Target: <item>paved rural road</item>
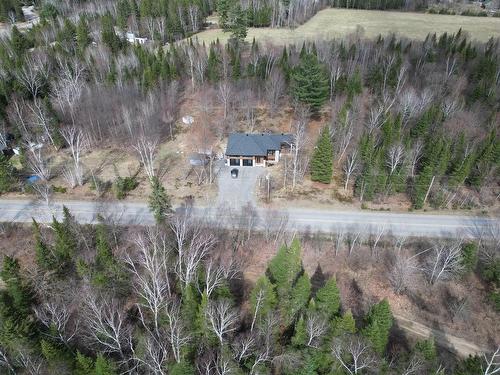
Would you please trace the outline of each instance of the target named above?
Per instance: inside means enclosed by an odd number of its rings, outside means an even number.
[[[342,211],[292,208],[272,211],[265,208],[258,208],[254,210],[258,218],[251,221],[256,229],[261,229],[265,227],[277,227],[286,216],[289,230],[331,232],[341,228],[353,232],[368,233],[377,231],[382,228],[386,234],[391,232],[396,235],[405,236],[450,237],[473,237],[482,233],[487,235],[491,231],[500,229],[500,222],[498,218],[493,218],[451,215],[411,214],[370,211]],[[40,222],[50,222],[53,215],[60,217],[63,204],[67,206],[79,221],[86,223],[95,222],[97,215],[114,219],[118,223],[133,225],[146,225],[154,222],[146,203],[120,202],[66,201],[53,202],[49,207],[44,203],[25,200],[0,200],[0,222],[29,222],[34,218]],[[235,212],[231,213],[226,210],[196,207],[194,211],[195,215],[214,222],[221,225],[232,226],[238,223],[247,227],[250,219],[242,220]]]

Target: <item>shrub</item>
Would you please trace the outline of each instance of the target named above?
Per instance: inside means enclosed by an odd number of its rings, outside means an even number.
[[[464,273],[468,273],[474,270],[477,264],[478,258],[478,248],[476,243],[472,242],[463,245],[461,250],[462,256],[462,264],[464,267]]]
[[[67,192],[67,188],[65,187],[52,185],[53,192],[58,193],[65,193]]]
[[[115,194],[117,199],[124,199],[130,191],[134,190],[138,185],[138,183],[136,177],[117,177],[114,184]]]
[[[500,312],[500,291],[493,291],[491,292],[490,292],[488,297],[489,301],[493,304],[493,306],[497,312]]]

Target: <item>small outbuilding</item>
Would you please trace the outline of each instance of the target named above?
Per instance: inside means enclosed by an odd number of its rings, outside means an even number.
[[[279,162],[280,158],[291,150],[293,139],[292,134],[270,134],[262,133],[258,134],[238,133],[233,133],[229,135],[225,157],[227,166],[267,166]]]

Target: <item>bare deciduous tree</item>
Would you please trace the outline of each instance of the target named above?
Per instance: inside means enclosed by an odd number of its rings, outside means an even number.
[[[492,375],[500,373],[500,346],[498,346],[495,352],[493,352],[489,357],[485,354],[483,354],[483,356],[485,363],[482,367],[483,367],[483,375]]]
[[[15,75],[18,82],[31,94],[32,98],[37,98],[41,90],[46,83],[48,78],[49,69],[47,65],[47,56],[44,54],[38,54],[36,55],[28,54],[23,63],[21,69],[15,70]]]
[[[211,258],[205,263],[204,272],[204,281],[205,287],[204,291],[208,298],[210,298],[213,292],[219,287],[223,285],[225,280],[229,280],[236,276],[239,269],[236,264],[232,258],[225,262],[223,259],[215,259]]]
[[[392,146],[391,146],[388,152],[386,165],[389,169],[389,175],[392,175],[394,173],[398,166],[402,164],[404,157],[404,148],[401,144],[397,144]]]
[[[88,135],[81,129],[74,126],[69,127],[65,128],[61,131],[61,134],[65,140],[69,147],[73,161],[73,174],[76,185],[79,186],[83,185],[84,181],[84,175],[83,166],[81,161],[81,157],[84,152],[87,151],[90,146],[90,141]]]
[[[148,140],[145,136],[141,136],[133,147],[136,151],[139,157],[139,161],[143,166],[146,174],[151,181],[156,174],[155,167],[155,163],[157,152],[158,140]]]
[[[394,288],[395,292],[400,294],[414,287],[416,274],[419,269],[417,261],[415,257],[408,257],[401,253],[396,251],[392,257],[392,262],[391,269],[389,275],[389,280]]]
[[[121,307],[116,300],[107,298],[98,298],[91,293],[88,293],[85,299],[85,314],[86,336],[89,341],[102,349],[105,353],[113,353],[120,356],[123,361],[127,360],[128,353],[132,347],[132,334],[131,327],[127,324],[125,314]]]
[[[416,375],[421,374],[423,369],[424,369],[424,363],[421,358],[417,357],[418,356],[413,356],[410,361],[404,369],[402,370],[401,375]]]
[[[221,103],[223,107],[223,117],[224,121],[227,119],[233,93],[233,91],[231,83],[227,81],[223,81],[219,83],[217,96]]]
[[[75,337],[79,330],[79,319],[73,316],[73,314],[70,310],[68,301],[57,300],[59,301],[45,302],[38,305],[35,309],[35,313],[38,319],[47,329],[45,333],[47,335],[53,339],[58,340],[68,347],[70,343]]]
[[[343,169],[345,176],[344,190],[347,190],[348,185],[350,180],[350,178],[356,171],[358,167],[357,154],[357,150],[354,150],[351,154],[347,156],[346,160],[343,166]]]
[[[273,70],[266,80],[265,90],[266,96],[268,103],[271,117],[275,115],[279,102],[283,95],[285,87],[285,83],[283,75],[279,69],[273,69]]]
[[[8,373],[12,374],[16,374],[16,372],[13,366],[13,365],[7,355],[6,351],[2,348],[0,346],[0,368],[2,368],[6,369]]]
[[[358,337],[352,336],[342,339],[336,339],[332,346],[332,353],[343,367],[350,375],[359,374],[364,370],[372,368],[376,365],[376,361],[370,349],[368,344]]]
[[[324,316],[316,313],[312,313],[307,315],[306,323],[307,341],[306,345],[314,348],[318,348],[321,344],[321,340],[323,336],[327,333],[329,328],[328,323]]]
[[[221,299],[214,301],[210,301],[206,309],[205,314],[208,323],[208,327],[217,337],[221,346],[222,346],[226,335],[236,330],[236,324],[238,320],[238,313],[231,305],[231,301],[226,299]]]
[[[176,267],[175,271],[182,283],[186,286],[196,278],[198,268],[209,252],[216,243],[216,239],[213,233],[205,229],[200,221],[195,219],[192,215],[192,207],[186,207],[173,217],[170,225],[174,233],[176,241],[177,257]]]
[[[43,366],[44,362],[42,358],[26,350],[19,350],[16,360],[17,363],[24,369],[27,374],[32,375],[40,375],[44,374]]]
[[[455,276],[461,272],[463,268],[461,246],[462,244],[460,240],[451,244],[438,244],[433,247],[424,267],[429,279],[429,281],[432,285],[441,280],[447,280]]]
[[[154,329],[157,336],[159,336],[160,320],[161,314],[167,303],[167,299],[171,294],[171,287],[168,273],[170,269],[167,262],[170,251],[167,242],[165,235],[152,228],[148,228],[145,235],[138,235],[135,242],[138,251],[135,260],[128,253],[124,260],[129,266],[130,271],[134,277],[134,288],[141,300],[139,304],[139,308],[147,308],[152,315]]]
[[[181,317],[180,304],[176,300],[172,301],[166,306],[165,313],[168,322],[167,339],[169,343],[176,362],[179,363],[182,359],[181,355],[182,349],[191,341],[191,336],[184,322]]]
[[[41,181],[46,181],[50,180],[51,176],[51,170],[48,164],[46,159],[42,153],[43,145],[38,143],[26,142],[26,148],[28,152],[27,158],[29,167],[34,175],[36,175]]]

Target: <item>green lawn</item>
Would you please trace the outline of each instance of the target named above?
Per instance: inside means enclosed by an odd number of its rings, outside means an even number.
[[[445,15],[388,11],[379,11],[340,9],[326,9],[316,14],[312,19],[295,29],[249,28],[247,40],[250,41],[254,38],[260,42],[271,42],[275,44],[286,44],[299,42],[305,40],[332,39],[354,33],[357,29],[362,31],[364,37],[375,37],[380,34],[384,35],[393,32],[399,35],[415,39],[423,39],[428,33],[433,32],[440,34],[445,32],[452,33],[457,31],[461,28],[469,33],[472,38],[482,41],[487,41],[491,36],[500,37],[500,18],[484,17],[470,17],[454,15]],[[197,38],[201,42],[208,43],[217,39],[225,41],[229,38],[229,34],[219,29],[211,29],[197,34],[192,38]]]

